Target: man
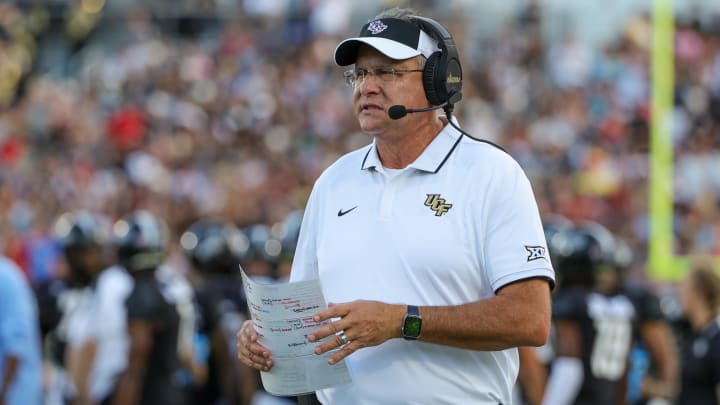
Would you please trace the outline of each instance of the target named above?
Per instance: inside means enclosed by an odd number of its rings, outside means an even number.
[[[111,234],[111,223],[105,216],[85,210],[76,210],[64,213],[57,218],[52,229],[52,237],[61,248],[69,271],[66,288],[60,290],[57,299],[61,315],[57,324],[48,340],[48,347],[55,348],[56,353],[51,355],[59,368],[60,391],[67,401],[79,405],[95,403],[102,399],[92,395],[101,373],[93,373],[93,367],[97,358],[97,341],[88,338],[91,327],[105,319],[94,319],[90,316],[96,307],[93,288],[103,270],[109,266],[111,259],[109,247]],[[67,373],[68,381],[63,387],[62,378],[63,372]],[[121,289],[120,285],[115,284],[113,289]]]
[[[672,396],[677,370],[672,336],[664,320],[656,297],[644,289],[631,288],[621,283],[620,273],[628,260],[617,256],[624,251],[617,239],[603,226],[595,222],[586,221],[571,229],[565,229],[548,238],[550,249],[555,257],[559,280],[559,288],[553,299],[553,315],[555,330],[556,356],[552,361],[551,372],[542,404],[550,405],[577,404],[625,404],[628,360],[634,341],[642,342],[648,348],[659,371],[658,376],[646,394],[651,398],[668,400]]]
[[[75,405],[99,404],[107,403],[115,388],[118,376],[125,369],[128,344],[124,306],[132,285],[132,280],[125,270],[118,266],[109,267],[114,258],[111,246],[111,221],[103,215],[83,210],[78,210],[60,215],[53,228],[53,236],[61,246],[74,279],[85,281],[72,282],[70,290],[82,288],[74,306],[66,305],[64,321],[67,331],[59,334],[67,339],[68,346],[65,352],[66,365],[72,387],[71,398]]]
[[[619,386],[624,373],[626,360],[632,341],[630,331],[633,314],[631,303],[625,298],[614,305],[610,299],[598,294],[593,294],[597,270],[600,266],[607,265],[607,259],[613,248],[611,241],[603,235],[593,234],[572,226],[548,232],[548,243],[558,276],[558,289],[553,298],[553,315],[555,356],[551,364],[551,371],[542,404],[547,405],[590,404],[617,404],[622,396]],[[617,334],[617,342],[603,342],[614,338]],[[610,327],[614,325],[619,332],[615,333]],[[594,346],[601,350],[596,353]]]
[[[196,388],[194,395],[194,403],[211,404],[250,404],[257,387],[257,371],[234,361],[235,354],[234,335],[244,320],[248,319],[246,303],[239,268],[241,261],[247,257],[250,249],[249,238],[233,224],[207,219],[201,219],[190,226],[180,238],[180,244],[195,272],[195,288],[199,310],[199,333],[209,341],[209,355],[207,361],[208,374],[207,381]]]
[[[21,270],[7,258],[0,256],[0,405],[40,405],[42,400],[41,395],[41,350],[36,303],[32,292]]]
[[[133,278],[133,287],[126,300],[127,333],[129,338],[129,351],[127,355],[127,366],[119,378],[111,403],[118,405],[184,404],[182,390],[176,377],[181,365],[179,347],[182,343],[181,334],[181,314],[173,299],[173,294],[169,285],[158,277],[159,268],[165,259],[168,239],[168,232],[165,223],[148,211],[135,211],[115,223],[113,228],[119,263]]]
[[[326,404],[378,404],[401,403],[451,404],[509,404],[518,369],[517,346],[539,346],[546,342],[550,325],[550,291],[555,275],[548,260],[540,218],[529,181],[517,163],[498,147],[465,136],[450,116],[454,103],[460,99],[461,71],[455,45],[446,29],[431,20],[417,17],[409,10],[391,9],[364,25],[359,37],[343,41],[335,50],[335,62],[342,66],[355,65],[345,76],[353,89],[353,109],[362,131],[373,137],[372,144],[341,157],[318,178],[306,207],[290,281],[319,278],[327,301],[335,304],[315,315],[315,321],[334,320],[307,336],[311,343],[336,335],[316,345],[315,354],[335,351],[328,360],[332,364],[345,359],[353,377],[350,384],[317,391],[319,401]],[[260,370],[271,370],[274,361],[268,349],[258,343],[252,322],[247,320],[238,336],[239,360]],[[444,108],[444,118],[436,109]]]
[[[642,405],[649,404],[656,405],[669,404],[677,392],[679,371],[677,343],[667,316],[661,309],[660,298],[645,284],[629,282],[624,275],[629,272],[633,256],[631,248],[622,238],[614,237],[615,245],[611,269],[600,274],[597,282],[596,291],[607,296],[627,296],[635,307],[637,320],[633,329],[633,343],[625,379],[627,402],[633,405]],[[633,364],[641,353],[646,356],[645,369],[640,368],[644,364]],[[589,226],[598,226],[590,222]],[[639,384],[633,387],[632,383]]]
[[[64,263],[54,278],[42,281],[34,286],[34,291],[38,304],[41,336],[44,357],[43,392],[46,402],[51,404],[68,402],[79,394],[73,385],[68,362],[72,337],[77,337],[77,331],[83,327],[79,324],[81,308],[90,294],[88,286],[94,272],[88,267],[95,267],[100,256],[95,254],[93,245],[71,223],[74,219],[88,216],[67,212],[58,217],[52,230],[52,240],[61,250]]]

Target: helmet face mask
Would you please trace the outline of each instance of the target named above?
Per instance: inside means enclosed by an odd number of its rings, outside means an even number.
[[[167,226],[163,221],[146,211],[135,211],[114,224],[113,229],[115,245],[117,249],[119,264],[126,268],[131,273],[147,271],[156,269],[165,260],[165,253],[168,237],[168,231]]]

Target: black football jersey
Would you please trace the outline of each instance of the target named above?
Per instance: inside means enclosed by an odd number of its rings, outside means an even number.
[[[622,383],[627,367],[629,354],[639,321],[652,308],[640,309],[641,301],[623,292],[608,296],[580,287],[568,287],[557,292],[553,299],[553,317],[577,323],[580,330],[583,350],[582,357],[584,376],[582,385],[574,403],[580,405],[605,405],[615,403],[621,395]]]
[[[141,405],[152,405],[165,403],[183,404],[183,397],[175,376],[180,366],[178,347],[180,328],[180,318],[175,305],[166,298],[167,294],[163,294],[164,285],[153,277],[145,279],[136,279],[134,287],[126,301],[128,321],[139,320],[148,321],[153,324],[153,343],[147,364],[140,402]]]

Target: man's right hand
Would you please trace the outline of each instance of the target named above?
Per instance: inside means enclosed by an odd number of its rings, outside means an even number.
[[[243,364],[260,371],[268,371],[272,368],[274,363],[269,350],[258,342],[258,335],[254,327],[252,320],[246,320],[237,334],[237,346],[238,358]]]

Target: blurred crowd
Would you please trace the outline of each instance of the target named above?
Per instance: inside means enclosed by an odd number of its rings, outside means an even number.
[[[101,10],[89,7],[95,2],[76,2],[60,10],[3,4],[0,17],[0,213],[4,251],[20,264],[34,282],[50,277],[58,264],[45,239],[50,221],[64,211],[83,207],[116,218],[136,207],[162,213],[175,235],[195,219],[211,213],[245,227],[254,223],[273,223],[304,204],[314,178],[338,156],[370,140],[358,130],[349,108],[350,92],[328,54],[346,33],[352,7],[346,2],[297,1],[283,7],[245,2],[235,16],[159,17],[139,6],[103,19]],[[647,188],[648,179],[650,22],[647,15],[636,15],[605,47],[593,48],[569,34],[554,42],[544,40],[541,7],[531,1],[494,36],[470,36],[472,22],[458,14],[445,17],[459,44],[465,74],[463,99],[456,112],[468,132],[499,142],[519,161],[531,177],[542,213],[557,213],[574,220],[595,219],[626,238],[636,252],[645,252],[648,239]],[[720,254],[719,166],[720,78],[720,24],[714,19],[679,21],[676,27],[675,58],[677,62],[673,130],[675,161],[674,189],[675,201],[675,246],[678,254]]]
[[[81,209],[102,214],[113,221],[139,209],[149,211],[169,224],[169,260],[180,275],[191,273],[193,265],[182,252],[180,237],[195,222],[210,217],[246,230],[260,225],[266,232],[302,210],[314,180],[337,157],[371,141],[359,131],[350,109],[350,92],[329,56],[339,40],[355,33],[347,31],[360,11],[365,18],[377,12],[346,1],[179,1],[175,14],[137,5],[113,14],[104,1],[30,3],[0,3],[0,252],[16,262],[34,287],[68,274],[68,264],[51,228],[61,214]],[[542,6],[530,1],[493,36],[473,36],[471,13],[447,13],[432,1],[418,1],[412,6],[446,23],[458,44],[464,71],[463,99],[455,112],[465,131],[500,144],[521,164],[530,177],[542,214],[559,214],[572,221],[595,220],[626,241],[635,254],[627,272],[643,280],[649,231],[648,206],[651,20],[643,13],[631,18],[608,44],[593,48],[570,33],[553,42],[544,35]],[[677,254],[720,255],[720,16],[697,16],[676,21],[674,56],[676,63],[672,136],[675,156],[674,189],[674,235]],[[262,276],[280,278],[283,270],[276,268]],[[194,4],[193,13],[180,13],[187,4]]]

